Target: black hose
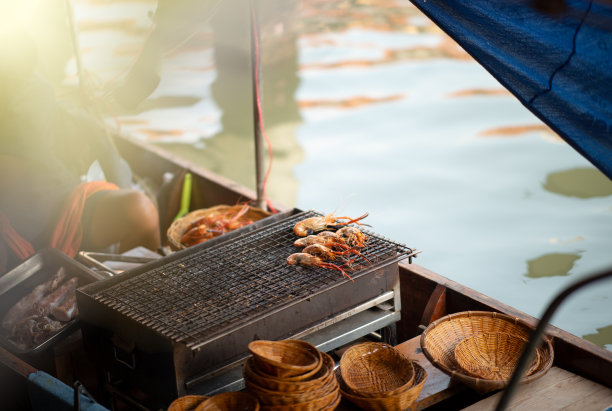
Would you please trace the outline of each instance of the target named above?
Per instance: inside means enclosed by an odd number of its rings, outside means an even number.
[[[612,269],[593,275],[587,277],[576,282],[558,294],[556,298],[551,302],[541,318],[536,328],[531,334],[529,341],[524,350],[519,360],[516,368],[496,407],[496,411],[502,411],[507,407],[510,399],[527,369],[536,351],[542,340],[545,329],[555,311],[570,294],[584,286],[612,276]]]

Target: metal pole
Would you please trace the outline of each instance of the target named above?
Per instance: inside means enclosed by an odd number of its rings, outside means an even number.
[[[78,39],[76,31],[76,26],[74,20],[74,14],[72,6],[70,0],[65,0],[64,4],[67,16],[68,23],[70,30],[71,41],[75,58],[77,68],[77,72],[79,80],[79,85],[81,90],[84,96],[86,93],[86,87],[82,59],[78,43]]]
[[[261,89],[259,51],[259,30],[257,22],[257,13],[255,1],[251,0],[250,5],[251,49],[252,89],[254,124],[255,150],[256,191],[256,207],[265,208],[264,189],[265,168],[264,165],[264,142],[262,132],[263,113],[261,108],[262,98],[259,92]]]

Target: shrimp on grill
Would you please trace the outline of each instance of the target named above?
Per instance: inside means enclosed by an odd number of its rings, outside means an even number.
[[[347,254],[352,250],[342,251],[335,251],[323,245],[319,244],[312,244],[304,248],[302,252],[318,257],[322,259],[332,261],[339,260],[343,257],[340,257]]]
[[[304,253],[294,253],[289,256],[286,261],[290,265],[299,265],[307,267],[318,267],[337,270],[352,281],[354,281],[341,267],[341,266],[326,262],[325,262],[320,258],[310,254]]]
[[[342,259],[343,256],[350,254],[354,254],[362,258],[368,262],[368,263],[372,263],[367,258],[354,247],[343,250],[345,251],[340,251],[334,250],[324,245],[315,243],[305,247],[302,252],[314,255],[323,259],[326,260],[334,261]],[[355,258],[349,260],[344,264],[349,264],[355,260]]]
[[[347,226],[340,229],[335,233],[345,240],[348,245],[351,246],[364,247],[366,241],[368,237],[358,229],[352,226]]]
[[[300,238],[294,241],[294,246],[299,247],[304,247],[315,244],[319,244],[329,248],[335,248],[348,249],[350,248],[346,243],[344,239],[338,236],[318,235],[308,235],[308,236]]]
[[[184,234],[181,238],[181,243],[188,247],[195,245],[213,238],[219,235],[219,231],[210,229],[206,224],[202,224],[192,228]]]
[[[254,221],[243,216],[249,211],[249,204],[244,204],[237,212],[234,207],[227,211],[220,211],[212,212],[196,219],[188,225],[181,239],[181,243],[186,246],[192,246],[229,232],[250,224]]]
[[[366,213],[357,218],[343,217],[335,217],[333,212],[324,216],[311,217],[296,223],[293,229],[293,232],[300,237],[304,237],[315,232],[318,232],[330,229],[338,228],[353,223],[357,223],[361,220],[367,217],[370,213]],[[341,220],[348,220],[346,221],[339,221]]]

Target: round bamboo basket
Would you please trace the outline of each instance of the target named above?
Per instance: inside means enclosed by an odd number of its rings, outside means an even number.
[[[496,312],[478,311],[466,311],[448,315],[437,320],[430,324],[421,335],[420,343],[423,353],[432,364],[447,374],[453,379],[461,382],[481,393],[503,388],[508,384],[509,379],[500,380],[476,377],[468,374],[457,362],[455,358],[455,349],[459,343],[465,339],[481,334],[493,333],[509,334],[527,340],[533,329],[530,325],[520,319]],[[523,377],[520,382],[527,383],[543,376],[551,368],[554,358],[553,346],[550,339],[545,338],[538,350],[536,365],[532,373]]]
[[[344,352],[340,360],[340,371],[346,385],[354,392],[362,396],[368,396],[377,397],[396,394],[411,386],[415,375],[413,363],[402,355],[392,346],[384,343],[372,342],[367,342],[351,346]]]
[[[309,401],[284,405],[264,405],[261,407],[261,411],[310,411],[333,410],[340,404],[341,394],[338,388],[330,393],[318,398]]]
[[[258,340],[250,342],[247,348],[253,356],[256,366],[270,376],[284,378],[302,376],[321,366],[320,357],[316,348],[310,344],[306,342],[298,340],[287,340],[279,341]]]
[[[195,210],[176,220],[171,224],[166,233],[168,242],[171,248],[175,251],[181,250],[187,248],[181,241],[189,226],[195,221],[202,217],[209,216],[213,218],[217,216],[235,216],[242,209],[244,205],[219,205],[208,208]],[[271,215],[269,212],[259,208],[248,206],[247,210],[241,218],[251,220],[255,222]]]
[[[466,373],[474,377],[495,380],[506,380],[510,378],[526,345],[527,340],[512,334],[502,333],[485,333],[466,338],[457,344],[454,351],[455,359],[459,367],[463,369]],[[539,363],[539,354],[537,352],[527,373],[529,375],[534,372]]]
[[[205,400],[199,404],[195,411],[259,411],[260,407],[259,401],[255,397],[248,393],[244,392],[227,392],[215,395]]]
[[[244,380],[263,388],[275,391],[290,392],[301,392],[318,388],[324,385],[333,373],[334,362],[332,358],[325,353],[321,353],[322,360],[317,372],[310,377],[299,381],[295,381],[273,377],[265,376],[258,370],[254,361],[253,357],[249,358],[244,365],[243,372]]]
[[[169,406],[167,411],[190,411],[195,410],[197,406],[210,397],[199,395],[187,395],[178,398],[172,402]]]
[[[401,411],[407,409],[416,401],[420,394],[427,378],[427,374],[423,367],[416,362],[413,362],[414,374],[413,384],[404,391],[391,395],[376,397],[364,397],[354,392],[348,387],[343,379],[340,369],[336,370],[336,375],[340,388],[341,395],[360,408],[367,411]]]
[[[325,397],[329,397],[329,395],[338,391],[339,387],[334,375],[332,374],[326,383],[326,384],[320,387],[304,391],[296,392],[284,392],[265,389],[258,386],[249,381],[245,381],[245,384],[248,391],[259,400],[262,405],[278,405],[293,406],[297,404],[309,402]]]

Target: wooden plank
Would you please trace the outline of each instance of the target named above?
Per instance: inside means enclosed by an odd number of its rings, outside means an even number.
[[[427,379],[422,391],[411,409],[416,410],[422,409],[442,401],[465,389],[463,385],[451,381],[450,377],[434,366],[429,362],[422,352],[420,345],[420,337],[415,337],[395,347],[405,356],[410,359],[418,362],[425,370],[427,374]]]
[[[509,403],[508,410],[552,410],[599,411],[612,405],[612,390],[602,385],[557,367],[553,367],[546,375],[528,384],[521,385]],[[467,411],[493,410],[503,393],[499,392],[466,408]]]
[[[420,326],[423,330],[431,323],[442,317],[447,314],[446,309],[446,289],[443,285],[438,284],[434,290],[426,306],[420,321]]]
[[[27,378],[31,374],[38,370],[14,355],[8,351],[1,347],[0,348],[0,362],[17,373]]]

